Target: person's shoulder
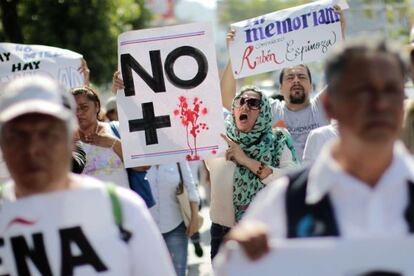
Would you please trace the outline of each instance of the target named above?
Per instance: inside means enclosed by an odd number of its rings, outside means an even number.
[[[116,189],[121,201],[125,204],[130,206],[131,208],[135,208],[142,209],[142,208],[146,209],[146,206],[142,198],[132,190],[124,188],[124,187],[117,186]]]
[[[77,188],[87,190],[94,190],[92,189],[98,190],[104,193],[109,193],[108,185],[112,185],[115,187],[116,195],[120,200],[122,202],[128,204],[132,203],[134,205],[145,205],[140,197],[134,192],[129,189],[116,185],[116,183],[108,182],[104,182],[95,178],[89,176],[83,175],[79,175],[73,174],[72,176],[79,184]]]
[[[118,131],[119,129],[119,121],[112,121],[108,122],[104,121],[105,122],[101,122],[99,123],[103,125],[107,128],[110,128],[115,127]]]
[[[316,136],[325,134],[334,132],[333,127],[330,125],[325,125],[314,129],[310,131],[309,135],[316,135]]]

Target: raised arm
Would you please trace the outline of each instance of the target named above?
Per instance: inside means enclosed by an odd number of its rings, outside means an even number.
[[[342,35],[343,40],[345,40],[346,23],[346,21],[345,17],[343,13],[343,10],[337,5],[335,5],[334,8],[335,8],[335,12],[339,14],[340,18],[341,29]]]
[[[231,110],[231,105],[236,93],[236,81],[233,74],[231,62],[229,61],[223,74],[220,83],[221,93],[223,105],[226,109]],[[227,48],[228,48],[230,43],[234,40],[235,32],[234,30],[230,30],[227,34],[226,39]]]

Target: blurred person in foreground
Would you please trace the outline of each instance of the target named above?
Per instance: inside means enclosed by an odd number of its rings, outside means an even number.
[[[75,103],[71,94],[49,78],[37,76],[20,78],[11,82],[5,87],[0,96],[0,145],[7,165],[13,180],[0,189],[1,202],[0,219],[2,250],[0,268],[0,275],[88,275],[102,273],[107,275],[175,275],[164,242],[142,200],[132,192],[111,184],[105,184],[96,179],[70,173],[73,136],[77,126],[75,114]]]
[[[405,67],[399,55],[389,49],[383,41],[369,43],[365,41],[347,45],[328,60],[325,71],[328,88],[323,104],[328,116],[338,121],[339,140],[324,149],[311,168],[306,168],[278,180],[265,191],[260,194],[239,226],[229,235],[229,239],[237,240],[251,259],[258,259],[269,250],[268,238],[297,238],[339,236],[344,238],[401,237],[414,232],[414,162],[402,143],[398,141],[402,125],[403,111]]]
[[[401,137],[402,140],[410,152],[414,154],[414,99],[406,100],[404,107],[405,114],[404,115],[403,129]],[[414,83],[414,25],[410,32],[410,40],[407,46],[407,50],[409,54],[410,65],[411,79]]]

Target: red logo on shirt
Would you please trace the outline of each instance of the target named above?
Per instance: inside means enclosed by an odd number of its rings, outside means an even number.
[[[35,224],[36,222],[38,222],[33,220],[33,221],[23,218],[18,217],[16,218],[15,218],[11,221],[10,222],[7,227],[7,229],[11,227],[14,224],[19,224],[23,225],[28,226]]]

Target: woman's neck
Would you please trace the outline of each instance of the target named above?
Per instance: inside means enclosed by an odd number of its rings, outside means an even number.
[[[98,121],[95,121],[94,123],[84,128],[82,128],[80,129],[82,133],[86,135],[90,135],[98,132],[98,129],[99,125]]]

